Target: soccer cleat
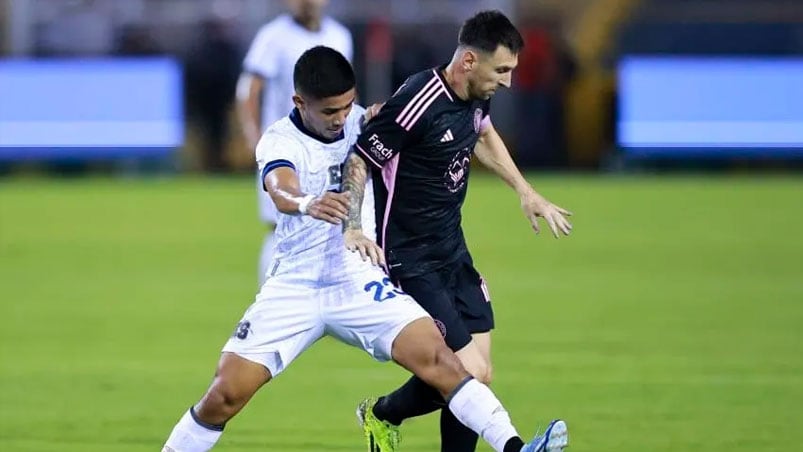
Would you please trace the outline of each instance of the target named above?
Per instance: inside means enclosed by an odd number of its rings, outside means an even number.
[[[396,452],[401,439],[399,427],[378,419],[373,413],[373,408],[376,403],[376,399],[370,398],[362,401],[358,406],[356,412],[359,423],[363,429],[364,434],[369,452]]]
[[[521,450],[521,452],[559,452],[568,446],[568,433],[567,424],[561,420],[553,420],[549,425],[543,435],[536,435],[531,442],[526,444]]]

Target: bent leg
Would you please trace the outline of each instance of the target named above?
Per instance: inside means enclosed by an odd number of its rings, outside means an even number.
[[[490,385],[492,376],[492,368],[490,362],[490,332],[472,334],[472,342],[462,349],[456,352],[464,366],[475,378],[486,385]],[[440,414],[441,452],[475,452],[477,445],[478,435],[461,423],[449,409],[443,409]]]
[[[165,445],[164,452],[203,452],[209,450],[216,442],[222,433],[225,423],[240,411],[261,386],[280,373],[300,354],[323,335],[323,327],[318,320],[317,301],[312,295],[311,290],[282,283],[279,277],[267,281],[264,291],[248,309],[225,345],[212,383],[200,401],[187,411],[173,430]]]
[[[401,386],[392,392],[379,398],[374,406],[373,411],[377,418],[398,426],[406,419],[428,414],[446,407],[446,403],[440,393],[417,376],[413,375]],[[444,410],[441,415],[442,437],[442,450],[453,452],[470,452],[476,449],[477,436],[469,430],[460,432],[465,428],[462,424],[454,418],[450,410]],[[490,367],[485,360],[479,347],[473,341],[455,353],[467,372],[484,384],[489,384]]]
[[[493,379],[493,368],[491,356],[491,331],[480,333],[472,333],[472,342],[476,347],[484,365],[485,377],[483,381],[486,384],[490,385]]]
[[[473,379],[463,367],[456,355],[448,348],[431,321],[420,319],[411,323],[399,333],[393,345],[393,358],[401,365],[438,390],[448,403],[450,409],[458,420],[478,434],[498,452],[521,449],[524,444],[511,423],[508,413],[490,389],[485,385]]]
[[[472,340],[464,347],[455,353],[467,371],[479,381],[485,384],[490,384],[491,370],[490,363],[486,358],[480,345],[472,336]]]
[[[163,452],[204,452],[210,450],[222,434],[226,422],[236,415],[245,405],[261,386],[271,380],[271,374],[264,366],[230,353],[222,353],[213,382],[199,403],[188,410],[173,429],[163,448]]]
[[[452,350],[459,351],[458,355],[467,371],[483,382],[486,373],[480,355],[475,346],[471,345],[471,335],[462,321],[454,303],[454,296],[446,285],[446,275],[437,272],[417,277],[406,279],[401,282],[401,288],[433,317],[438,332]],[[416,376],[412,376],[409,380],[392,392],[378,399],[372,410],[377,418],[398,426],[405,419],[430,413],[446,406],[440,393]]]
[[[465,347],[456,352],[464,366],[475,378],[489,386],[492,380],[492,368],[490,354],[490,331],[494,328],[493,311],[488,290],[483,279],[474,267],[470,257],[466,256],[462,265],[458,264],[455,273],[453,273],[450,288],[454,296],[454,304],[460,315],[461,322],[471,334],[472,341]],[[478,436],[459,421],[449,409],[441,410],[440,416],[441,452],[474,452],[477,446]]]
[[[461,364],[459,358],[447,347],[434,323],[428,318],[421,318],[407,325],[397,336],[393,343],[392,350],[393,360],[431,386],[436,389],[444,399],[470,375]]]
[[[224,352],[221,357],[215,377],[205,395],[195,407],[195,412],[200,420],[211,425],[223,425],[241,410],[261,386],[268,382],[272,377],[270,371],[262,365],[238,356],[233,353]]]

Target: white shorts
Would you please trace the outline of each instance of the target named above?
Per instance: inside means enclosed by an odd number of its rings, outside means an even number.
[[[276,207],[269,194],[264,189],[261,173],[257,169],[257,175],[256,179],[257,185],[257,198],[259,218],[262,222],[275,225],[277,221],[278,212]]]
[[[430,317],[425,310],[418,305],[413,298],[395,288],[383,272],[377,267],[365,265],[360,267],[360,272],[350,276],[342,283],[319,288],[302,285],[292,281],[293,275],[279,275],[268,279],[253,304],[248,308],[231,337],[223,348],[223,352],[231,352],[251,361],[264,365],[274,377],[280,373],[305,350],[324,335],[330,335],[346,343],[362,349],[379,361],[390,360],[393,341],[404,327],[417,319]]]

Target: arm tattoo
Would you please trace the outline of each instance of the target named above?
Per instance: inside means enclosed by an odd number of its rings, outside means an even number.
[[[344,168],[344,175],[342,183],[342,192],[349,192],[349,207],[348,218],[344,221],[343,226],[344,231],[351,229],[361,229],[361,210],[367,176],[367,166],[365,160],[354,151],[352,150],[347,157]]]

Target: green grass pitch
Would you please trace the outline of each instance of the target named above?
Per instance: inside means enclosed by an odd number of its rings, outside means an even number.
[[[526,438],[556,415],[568,420],[573,451],[668,452],[695,450],[710,452],[799,450],[803,441],[800,417],[803,401],[803,179],[791,177],[611,177],[534,175],[533,180],[546,195],[576,213],[574,234],[566,240],[533,235],[512,192],[495,179],[474,177],[464,213],[466,234],[478,267],[488,279],[498,319],[494,340],[495,389]],[[157,451],[182,411],[197,400],[208,384],[220,349],[255,292],[255,264],[261,239],[251,178],[175,180],[71,180],[9,179],[0,181],[0,441],[1,451]],[[217,451],[363,451],[352,410],[363,396],[386,392],[407,378],[391,364],[375,364],[363,353],[324,339],[272,383],[229,425]],[[432,416],[405,423],[403,451],[438,451],[437,418]]]

